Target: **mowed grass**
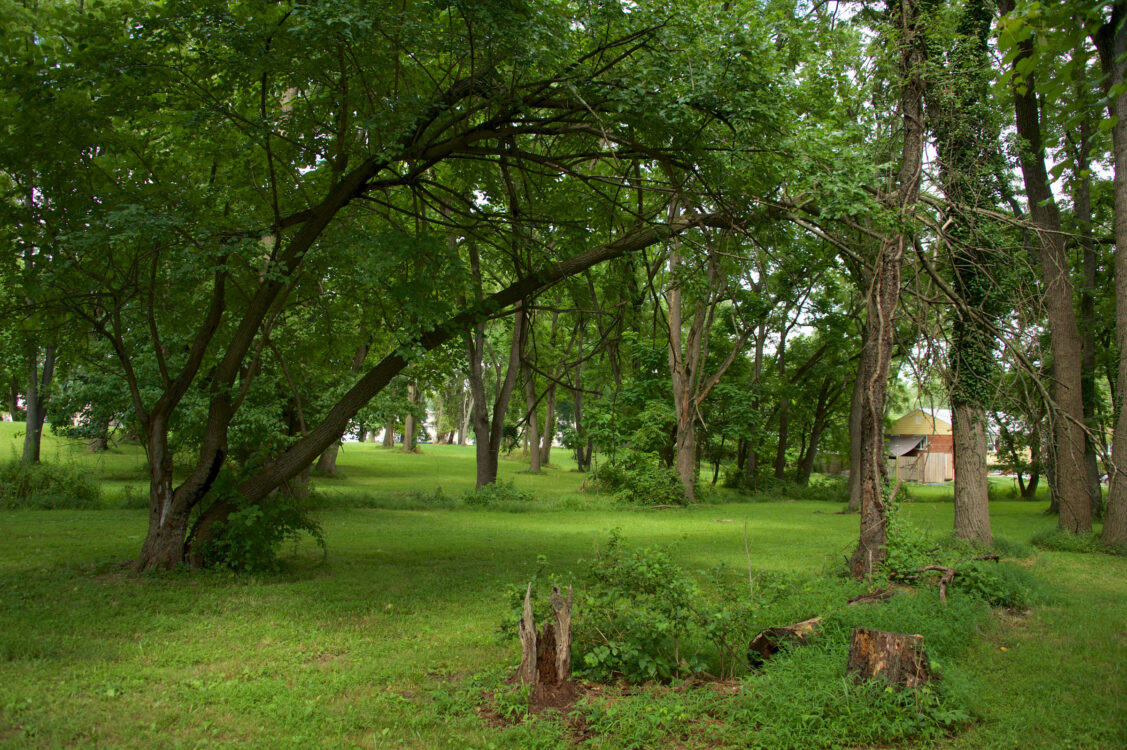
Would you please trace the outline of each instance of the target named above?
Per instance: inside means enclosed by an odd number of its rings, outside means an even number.
[[[583,476],[560,467],[542,476],[522,475],[519,461],[505,461],[502,476],[541,498],[573,498],[592,507],[535,504],[523,513],[447,508],[435,510],[350,507],[319,510],[329,548],[327,559],[308,540],[286,548],[282,573],[245,578],[221,572],[137,576],[123,564],[138,554],[147,518],[143,510],[7,512],[0,519],[0,747],[529,747],[530,733],[492,728],[476,713],[481,685],[494,686],[520,659],[517,645],[496,635],[507,606],[505,587],[528,580],[547,556],[549,570],[565,578],[617,528],[627,543],[653,545],[677,541],[676,558],[688,569],[746,568],[745,529],[754,569],[803,573],[813,579],[833,574],[857,537],[857,516],[837,515],[840,505],[814,501],[702,505],[682,510],[619,509],[578,490]],[[998,613],[959,660],[976,678],[981,717],[943,744],[956,747],[1127,748],[1127,559],[1039,551],[1023,562],[1046,582],[1051,596],[1028,615]],[[429,446],[413,456],[350,444],[339,457],[343,479],[318,481],[321,489],[388,501],[436,489],[455,495],[473,484],[473,449]],[[991,507],[995,535],[1020,544],[1055,524],[1039,503],[996,502]],[[101,463],[111,482],[127,483],[138,468],[130,447],[111,457],[92,456],[59,440],[57,455],[84,465]],[[941,537],[951,526],[951,505],[934,501],[903,506],[914,521]]]

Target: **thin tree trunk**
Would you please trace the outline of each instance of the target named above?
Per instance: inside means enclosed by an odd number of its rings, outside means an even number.
[[[418,427],[416,419],[412,407],[418,403],[418,389],[416,381],[410,381],[407,386],[407,402],[411,405],[408,409],[404,419],[403,448],[405,452],[412,453],[416,452],[417,447],[416,443]]]
[[[786,372],[786,339],[790,327],[784,324],[784,328],[779,343],[777,354],[777,360],[778,372],[781,390],[778,411],[778,438],[774,471],[775,478],[779,480],[785,479],[786,455],[789,427],[789,413],[790,399],[787,391]]]
[[[550,464],[551,453],[556,426],[556,415],[555,411],[556,395],[556,385],[554,381],[549,387],[544,399],[545,403],[545,429],[541,437],[540,460],[542,467]]]
[[[849,492],[849,502],[848,509],[853,512],[859,512],[861,505],[861,474],[860,470],[861,456],[861,431],[863,400],[863,375],[859,361],[852,388],[849,422],[850,450],[850,471],[848,484]],[[862,352],[864,352],[864,343],[862,343]]]
[[[55,364],[56,351],[53,345],[43,347],[43,360],[41,366],[39,360],[39,348],[35,347],[27,362],[26,420],[25,437],[21,461],[26,464],[40,463],[41,442]]]
[[[885,471],[883,418],[894,340],[894,320],[899,297],[902,259],[913,239],[902,232],[882,241],[878,255],[874,260],[871,290],[868,296],[866,324],[871,332],[873,347],[862,355],[860,367],[863,380],[861,434],[861,514],[859,543],[850,560],[850,572],[857,578],[868,577],[886,556],[886,511],[883,490]],[[900,55],[900,111],[903,123],[903,141],[900,167],[890,202],[904,213],[918,198],[923,149],[922,69],[924,61],[922,30],[918,29],[916,0],[889,0],[890,19],[899,27]]]
[[[526,434],[529,447],[529,473],[541,473],[540,434],[539,430],[538,407],[536,395],[535,376],[531,367],[527,366],[524,369],[524,383],[526,414]]]

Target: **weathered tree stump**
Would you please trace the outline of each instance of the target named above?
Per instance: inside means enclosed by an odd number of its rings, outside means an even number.
[[[531,583],[526,590],[522,619],[517,628],[522,648],[522,661],[514,678],[532,688],[534,693],[543,689],[562,685],[570,681],[571,646],[572,642],[571,624],[572,591],[570,585],[566,599],[562,596],[558,587],[553,587],[549,600],[553,613],[553,622],[545,623],[540,631],[536,630],[531,603]]]
[[[749,644],[748,657],[750,666],[758,666],[778,652],[785,643],[805,645],[810,637],[817,632],[821,617],[815,617],[790,625],[765,629],[756,635]]]
[[[854,674],[857,681],[870,680],[883,676],[890,685],[905,688],[914,688],[931,681],[929,661],[923,646],[923,636],[900,634],[857,627],[852,632],[847,671]]]

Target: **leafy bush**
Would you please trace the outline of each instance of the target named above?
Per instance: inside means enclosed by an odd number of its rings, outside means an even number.
[[[704,668],[702,656],[710,636],[705,624],[711,620],[699,586],[674,563],[669,550],[649,548],[625,550],[616,531],[612,533],[605,550],[588,564],[580,585],[574,638],[577,672],[589,678],[607,680],[621,676],[631,681],[665,680],[692,674]]]
[[[925,572],[921,570],[928,566],[941,566],[953,569],[955,573],[949,585],[949,591],[958,591],[994,606],[1017,608],[1026,606],[1043,598],[1041,587],[1035,578],[1026,570],[1007,563],[975,558],[984,557],[983,550],[964,541],[947,538],[940,540],[931,538],[929,534],[906,521],[893,505],[888,514],[888,526],[887,557],[884,563],[884,570],[890,579],[911,582],[917,581],[926,575],[938,575],[942,572]]]
[[[14,461],[0,467],[0,509],[91,509],[101,507],[102,494],[100,489],[87,472],[72,466],[46,463],[30,464]]]
[[[206,564],[222,566],[241,572],[260,572],[277,570],[279,566],[278,552],[283,542],[299,540],[302,534],[309,534],[324,553],[327,547],[320,524],[309,515],[309,510],[300,498],[280,493],[260,504],[247,502],[235,491],[235,481],[224,471],[215,482],[212,491],[218,499],[225,498],[237,508],[228,518],[217,537],[209,544],[205,554]]]
[[[686,499],[683,485],[676,471],[660,465],[657,455],[636,451],[627,451],[615,461],[600,466],[595,477],[602,489],[614,494],[618,501],[645,505],[684,504]]]
[[[468,506],[495,506],[507,503],[531,503],[536,501],[535,495],[517,488],[513,482],[496,481],[492,483],[467,492],[462,495],[462,502]]]

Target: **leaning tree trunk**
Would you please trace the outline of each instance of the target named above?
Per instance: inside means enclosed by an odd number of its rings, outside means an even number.
[[[1052,423],[1053,475],[1051,484],[1059,504],[1059,528],[1075,533],[1091,531],[1091,509],[1084,466],[1085,434],[1081,379],[1082,346],[1073,303],[1073,294],[1062,224],[1045,165],[1045,152],[1042,139],[1040,113],[1034,79],[1029,75],[1020,88],[1014,87],[1015,118],[1018,136],[1024,142],[1018,152],[1031,216],[1040,240],[1040,259],[1053,362],[1053,395],[1056,403]],[[1013,62],[1015,69],[1034,52],[1033,38],[1020,42],[1019,53]],[[1015,0],[1003,0],[998,5],[1003,12],[1013,11]]]
[[[860,476],[861,512],[859,542],[849,561],[850,571],[856,579],[869,575],[886,556],[886,508],[883,490],[885,471],[883,415],[894,342],[894,320],[899,297],[902,259],[913,239],[902,230],[883,241],[873,264],[872,282],[866,303],[867,315],[865,324],[871,333],[872,347],[863,353],[860,365],[862,393]],[[918,199],[923,149],[923,114],[921,73],[924,61],[922,30],[918,29],[916,0],[889,0],[890,17],[899,26],[900,46],[899,70],[901,75],[900,107],[903,126],[902,155],[894,192],[889,197],[890,204],[900,211],[902,221],[908,221],[907,211]]]

